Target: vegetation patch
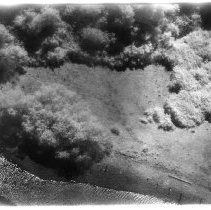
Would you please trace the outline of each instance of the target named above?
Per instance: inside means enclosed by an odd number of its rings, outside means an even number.
[[[97,120],[91,113],[87,104],[75,93],[65,88],[64,86],[55,84],[44,85],[37,91],[33,94],[26,94],[19,88],[11,89],[11,87],[2,89],[0,96],[1,100],[0,104],[1,108],[0,126],[1,140],[2,144],[8,147],[17,147],[19,153],[27,154],[34,160],[48,167],[55,168],[57,169],[68,177],[76,176],[90,168],[93,164],[101,161],[104,157],[110,153],[110,147],[109,142],[103,141],[106,132]]]
[[[211,43],[210,45],[211,39],[211,35],[210,31],[200,30],[202,29],[195,31],[194,31],[189,34],[188,35],[188,36],[183,37],[182,40],[183,42],[188,44],[189,45],[191,49],[193,49],[196,55],[200,56],[203,60],[203,61],[207,61],[206,62],[211,60]]]
[[[166,131],[170,131],[174,130],[174,126],[172,122],[169,114],[166,113],[165,114],[163,109],[159,107],[156,107],[149,109],[145,111],[144,115],[146,116],[146,120],[150,123],[155,122],[157,125],[158,123],[158,128],[163,130]]]
[[[25,65],[29,62],[29,60],[27,52],[22,47],[17,44],[15,38],[4,25],[0,24],[0,83],[4,83],[10,80],[16,75],[24,72],[23,67]]]
[[[172,71],[175,66],[180,66],[183,68],[195,68],[200,67],[202,60],[202,58],[197,55],[193,49],[191,49],[189,45],[180,41],[181,40],[178,40],[172,43],[174,44],[168,49],[164,49],[160,48],[155,51],[153,55],[153,58],[154,62],[158,63],[161,65],[165,66],[167,70]]]
[[[165,113],[169,115],[172,122],[176,127],[183,128],[189,128],[198,126],[202,124],[203,122],[208,121],[210,122],[210,95],[209,91],[210,87],[210,73],[209,50],[209,45],[210,33],[207,31],[197,30],[178,40],[174,42],[172,46],[169,50],[163,52],[167,55],[164,57],[172,68],[171,82],[168,87],[171,94],[169,98],[160,109]],[[159,124],[159,120],[153,120],[156,122]],[[149,116],[153,116],[152,112]]]

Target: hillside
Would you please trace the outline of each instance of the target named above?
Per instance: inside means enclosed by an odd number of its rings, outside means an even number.
[[[80,181],[91,183],[103,186],[108,186],[120,190],[127,190],[144,193],[149,193],[147,187],[143,188],[137,184],[137,180],[138,176],[148,179],[150,183],[149,185],[160,186],[168,191],[169,187],[177,191],[187,193],[187,200],[192,200],[204,191],[205,194],[208,193],[205,202],[209,202],[209,187],[210,182],[209,171],[209,157],[207,156],[210,152],[209,135],[209,124],[205,124],[194,129],[188,130],[182,130],[178,128],[170,132],[163,131],[162,129],[157,129],[156,124],[145,124],[140,120],[144,115],[144,111],[151,106],[161,106],[169,96],[168,88],[167,87],[170,81],[169,77],[170,73],[160,66],[150,66],[143,70],[132,72],[128,71],[121,73],[109,72],[105,69],[99,68],[88,68],[82,65],[71,65],[67,64],[51,73],[51,70],[45,72],[44,69],[30,70],[21,78],[20,82],[28,91],[33,83],[37,78],[44,83],[51,83],[55,82],[64,84],[69,88],[75,91],[85,99],[89,104],[93,113],[108,130],[114,128],[119,131],[119,136],[113,134],[109,139],[112,143],[113,147],[111,156],[104,160],[103,163],[97,165],[92,169],[86,175],[79,178]],[[190,186],[177,180],[172,179],[167,175],[174,175],[192,183]],[[107,178],[102,183],[100,171],[102,167],[106,167]],[[151,170],[159,171],[156,176],[152,175]],[[125,175],[129,177],[125,180],[120,177]],[[175,193],[174,197],[179,198],[179,194]],[[131,185],[130,181],[138,186]],[[124,183],[127,179],[128,184]],[[120,164],[123,160],[124,164]]]
[[[159,203],[211,203],[211,144],[210,140],[211,106],[211,36],[209,23],[205,21],[208,15],[204,5],[181,5],[164,6],[148,5],[119,5],[77,6],[67,5],[14,7],[3,12],[9,17],[0,17],[0,158],[1,171],[0,176],[0,203],[20,205],[49,204],[64,204]]]

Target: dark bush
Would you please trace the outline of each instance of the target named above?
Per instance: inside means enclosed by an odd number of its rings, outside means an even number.
[[[57,10],[50,7],[45,7],[41,10],[40,14],[38,14],[32,19],[30,27],[31,27],[32,32],[33,32],[41,36],[47,37],[55,33],[62,23],[59,13]]]
[[[38,67],[39,66],[48,66],[53,69],[60,66],[66,61],[68,57],[68,53],[72,52],[76,52],[80,48],[79,47],[74,38],[72,32],[65,27],[58,29],[56,33],[52,36],[51,37],[47,37],[42,43],[40,49],[36,52],[36,56],[33,56],[36,58]]]
[[[12,78],[17,74],[22,73],[23,73],[23,65],[25,65],[28,61],[28,56],[26,51],[21,47],[15,44],[15,39],[9,32],[5,27],[5,26],[0,24],[0,82],[6,82]]]
[[[33,53],[39,49],[41,44],[43,40],[49,36],[53,35],[57,30],[57,29],[63,25],[63,24],[60,18],[58,11],[52,8],[48,7],[43,7],[40,12],[34,10],[28,9],[23,11],[20,15],[15,18],[14,23],[14,30],[20,41],[21,41],[25,44],[24,45],[28,52]]]
[[[176,39],[180,38],[197,29],[200,27],[201,20],[199,12],[197,8],[197,6],[189,6],[191,7],[184,5],[180,4],[178,5],[172,5],[172,9],[168,10],[164,10],[164,15],[158,27],[158,37],[163,37],[163,35],[168,34],[169,34],[171,38],[175,38]],[[159,41],[158,39],[158,43],[159,45]]]
[[[118,136],[120,135],[120,131],[116,128],[111,128],[111,133],[112,133]]]
[[[105,66],[111,69],[113,69],[114,66],[112,62],[113,62],[114,58],[113,60],[108,58],[109,57],[105,57],[94,55],[89,54],[86,52],[81,51],[83,50],[77,49],[79,50],[68,51],[67,56],[72,63],[85,64],[90,67],[97,66]]]
[[[9,32],[4,25],[0,24],[0,49],[6,45],[7,44],[12,43],[10,42],[14,41],[14,38]]]
[[[81,40],[80,45],[83,50],[91,54],[95,54],[95,53],[100,51],[101,53],[110,43],[110,39],[108,34],[98,29],[94,28],[87,27],[89,28],[84,28],[81,33]]]
[[[153,53],[152,58],[153,62],[160,65],[164,66],[167,69],[165,70],[172,71],[173,69],[173,68],[176,64],[175,65],[174,60],[170,59],[172,58],[168,56],[170,55],[167,53],[162,49],[159,49]]]
[[[124,64],[125,68],[134,69],[143,68],[151,63],[151,57],[153,50],[153,48],[151,44],[146,44],[139,47],[137,47],[133,45],[128,47],[124,48],[123,54],[122,61]]]
[[[75,93],[60,85],[51,84],[53,85],[43,86],[33,94],[27,95],[19,88],[13,89],[10,87],[1,90],[0,95],[0,110],[4,110],[0,112],[0,138],[3,145],[8,147],[9,146],[13,148],[18,147],[19,153],[30,156],[33,160],[47,167],[54,168],[60,171],[64,171],[67,177],[72,177],[78,175],[89,169],[92,165],[101,161],[110,151],[109,145],[103,142],[103,128],[90,111],[88,105]]]
[[[211,24],[210,20],[211,16],[211,5],[209,3],[205,3],[201,5],[200,8],[200,13],[202,21],[202,27],[206,30],[210,30],[211,28]]]
[[[24,73],[24,65],[26,65],[29,59],[27,53],[24,49],[19,46],[11,45],[10,45],[6,48],[0,49],[0,82],[6,82],[12,78],[16,75]]]
[[[75,33],[77,33],[81,31],[84,28],[89,26],[90,27],[95,27],[95,25],[102,15],[102,6],[96,6],[98,5],[91,6],[93,5],[79,6],[75,6],[69,5],[62,9],[61,11],[61,15],[62,19],[72,27]]]
[[[110,33],[114,34],[116,39],[116,42],[111,45],[108,50],[109,54],[115,55],[116,54],[120,53],[123,49],[124,47],[130,45],[132,42],[132,35],[134,19],[134,14],[133,7],[129,5],[106,5],[103,11],[103,16],[98,22],[98,27],[102,29],[103,31],[107,31]]]
[[[21,124],[23,119],[21,114],[15,110],[11,108],[12,109],[5,109],[3,106],[0,110],[0,130],[1,142],[3,139],[5,147],[15,147],[21,142],[23,137],[22,134],[22,129]]]
[[[175,83],[171,85],[167,88],[169,88],[169,92],[171,93],[175,93],[178,94],[179,93],[181,89],[181,85],[179,83]]]
[[[156,39],[158,33],[157,28],[161,23],[163,20],[164,16],[163,9],[158,7],[157,8],[151,5],[138,5],[134,6],[134,18],[135,20],[133,28],[135,29],[133,38],[136,44],[140,45],[150,41],[152,42],[156,42],[157,37]]]
[[[178,27],[180,32],[180,36],[178,37],[182,37],[195,30],[198,29],[201,23],[201,19],[199,14],[198,13],[194,13],[190,16],[178,16],[175,22]]]

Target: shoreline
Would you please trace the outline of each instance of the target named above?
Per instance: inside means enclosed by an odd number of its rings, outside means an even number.
[[[147,168],[146,164],[139,164],[139,169],[137,170],[133,168],[138,168],[138,166],[133,163],[133,165],[129,166],[127,170],[123,171],[119,168],[115,168],[114,165],[121,161],[118,157],[116,161],[112,162],[113,165],[109,167],[111,169],[107,169],[107,174],[104,174],[104,183],[100,182],[100,180],[103,175],[99,173],[99,166],[94,169],[93,168],[94,172],[89,173],[89,175],[84,178],[79,179],[79,182],[85,180],[85,183],[94,184],[102,187],[106,187],[111,188],[117,190],[126,190],[137,193],[154,196],[167,201],[180,204],[188,204],[211,203],[211,193],[204,188],[193,184],[191,185],[179,182],[178,180],[173,179],[168,176],[168,172],[159,171],[156,169],[149,166]],[[135,170],[131,170],[131,166],[133,169]]]
[[[97,186],[93,186],[89,184],[81,183],[74,183],[58,181],[50,180],[44,180],[37,177],[21,169],[14,164],[8,161],[4,157],[0,157],[0,165],[1,171],[0,175],[1,191],[1,196],[16,205],[59,205],[98,204],[98,205],[107,204],[159,204],[166,203],[161,200],[157,198],[150,196],[146,195],[142,195],[135,193],[130,192],[118,191],[111,189],[104,188]]]
[[[171,203],[183,204],[204,203],[211,203],[211,199],[209,199],[209,195],[211,195],[211,193],[209,193],[203,188],[196,185],[190,185],[186,183],[180,183],[179,180],[175,180],[168,176],[168,173],[146,165],[146,163],[138,163],[124,156],[119,154],[119,156],[115,155],[112,160],[108,160],[96,165],[88,172],[83,176],[81,176],[71,181],[65,181],[61,179],[53,180],[42,180],[45,182],[52,182],[56,185],[60,183],[63,183],[67,185],[72,184],[87,184],[93,187],[105,188],[109,190],[119,191],[117,192],[124,191],[126,195],[127,193],[136,194],[140,195],[153,197],[164,202]],[[16,165],[16,168],[23,169],[32,176],[38,176],[28,172],[26,167],[20,168],[20,164],[18,168]],[[128,169],[117,167],[124,162]],[[8,161],[10,164],[15,165],[9,161]]]

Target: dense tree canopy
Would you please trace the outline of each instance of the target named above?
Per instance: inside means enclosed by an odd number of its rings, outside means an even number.
[[[97,5],[93,6],[89,5],[77,6],[70,5],[52,6],[24,6],[18,9],[12,8],[6,12],[7,18],[0,16],[0,21],[8,26],[9,30],[12,35],[3,38],[5,43],[13,36],[22,44],[31,58],[29,65],[38,66],[49,66],[52,68],[56,67],[67,61],[82,63],[89,65],[101,65],[106,66],[112,69],[123,70],[127,68],[141,68],[146,65],[148,65],[148,61],[151,60],[152,55],[148,52],[144,57],[142,61],[136,61],[134,56],[137,50],[128,54],[128,50],[126,50],[127,57],[127,65],[124,61],[125,57],[125,49],[135,46],[130,49],[135,49],[149,45],[155,50],[159,48],[168,48],[174,40],[184,36],[198,28],[201,22],[200,15],[202,15],[205,24],[206,9],[202,5],[200,9],[197,5],[182,4],[166,7],[158,6],[150,5]],[[5,30],[1,29],[0,40],[0,45],[2,45],[2,37],[7,35]],[[129,58],[130,54],[133,57]]]

